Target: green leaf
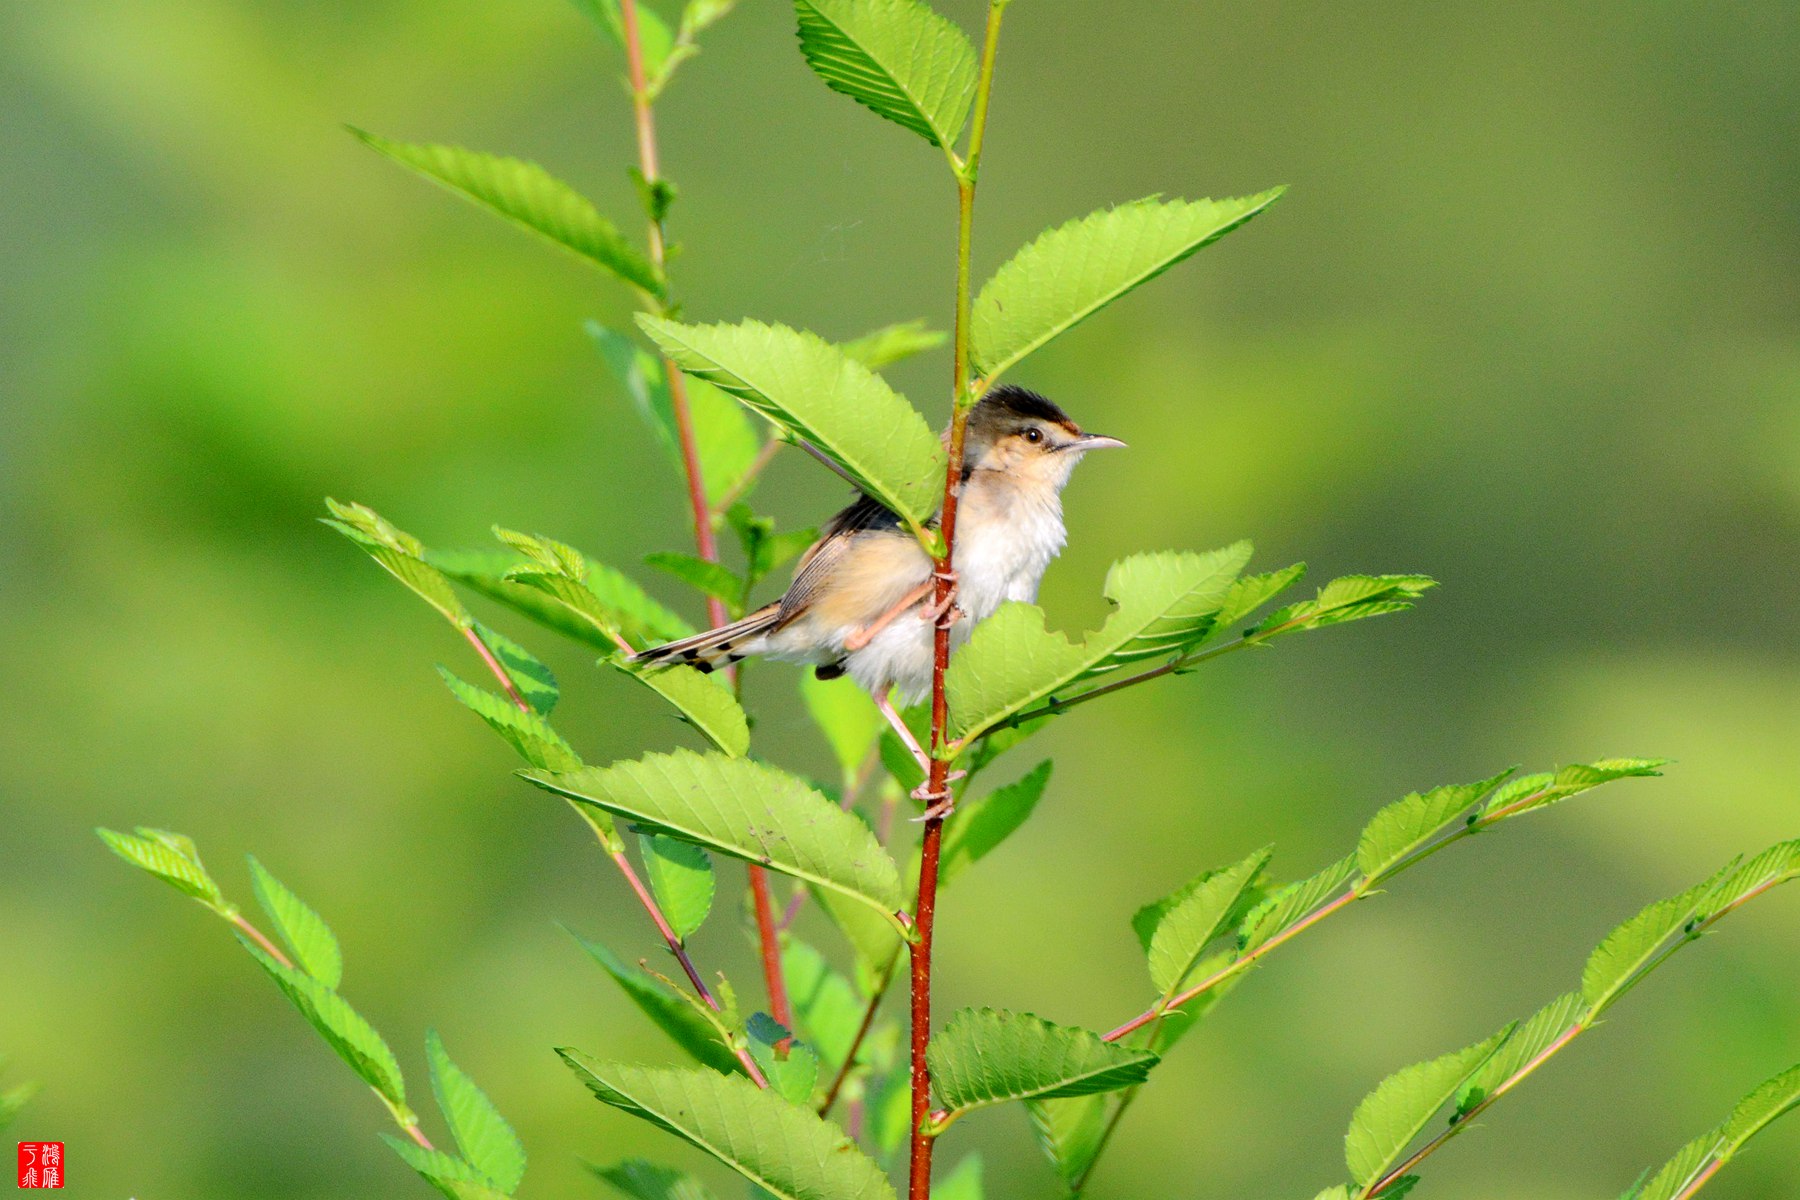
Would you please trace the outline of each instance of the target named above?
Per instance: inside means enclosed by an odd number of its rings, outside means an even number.
[[[243,946],[271,976],[305,1018],[352,1070],[395,1107],[405,1106],[404,1081],[396,1058],[382,1037],[338,993],[307,974],[280,963],[244,936],[238,935]]]
[[[1087,1096],[1049,1100],[1031,1100],[1025,1102],[1033,1131],[1039,1146],[1064,1184],[1071,1189],[1085,1176],[1100,1151],[1105,1133],[1110,1098],[1102,1093]]]
[[[813,886],[810,890],[822,910],[844,937],[856,954],[858,983],[867,991],[873,987],[870,981],[880,978],[902,947],[901,934],[894,923],[869,905],[851,900],[838,892]]]
[[[1140,918],[1150,914],[1141,924],[1151,929],[1147,948],[1150,976],[1155,987],[1164,997],[1177,993],[1200,959],[1204,950],[1242,915],[1244,898],[1257,882],[1273,851],[1263,848],[1231,867],[1203,874],[1172,895],[1140,912]]]
[[[681,720],[705,736],[716,748],[733,757],[740,757],[749,750],[750,736],[747,716],[723,676],[680,664],[645,664],[614,658],[607,660],[614,668],[654,691],[675,706]]]
[[[953,1114],[1012,1100],[1057,1098],[1109,1091],[1143,1082],[1159,1057],[1149,1051],[1109,1043],[1087,1029],[1052,1024],[1031,1014],[969,1008],[955,1014],[945,1028],[931,1039],[928,1057],[935,1092]]]
[[[1713,919],[1768,889],[1800,877],[1800,838],[1775,845],[1742,865],[1728,871],[1718,880],[1697,907],[1697,916]]]
[[[794,1038],[793,1033],[763,1012],[752,1014],[746,1025],[750,1053],[777,1094],[797,1105],[809,1101],[818,1076],[818,1057],[810,1047]]]
[[[1565,766],[1552,773],[1536,774],[1513,780],[1494,794],[1484,807],[1483,817],[1490,820],[1502,815],[1508,817],[1538,810],[1617,779],[1661,775],[1659,768],[1667,763],[1667,759],[1637,759],[1621,758]]]
[[[145,827],[138,827],[134,836],[99,827],[95,832],[117,855],[221,913],[233,911],[201,862],[191,840],[184,837]]]
[[[937,348],[947,341],[945,332],[929,329],[922,319],[882,327],[851,341],[840,344],[839,350],[874,371],[917,354]]]
[[[638,40],[646,78],[654,78],[663,72],[675,43],[675,38],[665,21],[646,4],[635,5],[639,35]],[[625,51],[627,44],[619,0],[573,0],[575,7],[612,38],[621,51]]]
[[[649,885],[669,924],[679,938],[684,940],[701,927],[710,912],[715,892],[715,879],[711,862],[705,851],[691,843],[657,835],[640,835],[639,844]]]
[[[582,765],[578,756],[539,713],[521,711],[512,701],[495,693],[470,685],[440,665],[438,672],[455,698],[479,717],[518,751],[525,760],[535,766],[552,770],[572,770]]]
[[[536,163],[481,153],[454,146],[398,143],[351,127],[350,133],[374,150],[519,227],[540,236],[653,296],[664,296],[664,282],[658,269],[580,194]]]
[[[582,947],[614,980],[629,999],[682,1049],[703,1065],[725,1074],[742,1073],[742,1065],[730,1048],[721,1043],[719,1032],[670,987],[621,961],[602,945],[571,934]]]
[[[933,1200],[984,1200],[983,1163],[979,1153],[971,1153],[962,1159],[953,1170],[933,1184],[931,1191]]]
[[[474,620],[442,574],[426,562],[424,546],[418,539],[396,527],[366,506],[327,498],[326,505],[333,516],[321,521],[358,545],[396,578],[437,610],[459,629],[468,629]]]
[[[1354,873],[1355,859],[1353,855],[1333,863],[1314,875],[1273,892],[1246,916],[1240,927],[1239,940],[1241,953],[1249,953],[1289,930],[1339,893]]]
[[[1800,1065],[1796,1065],[1760,1085],[1739,1103],[1722,1128],[1722,1144],[1717,1157],[1727,1161],[1737,1153],[1745,1143],[1779,1117],[1800,1107]]]
[[[611,628],[643,641],[668,641],[695,633],[694,627],[649,596],[633,580],[612,568],[590,560],[560,543],[515,535],[524,545],[551,546],[575,556],[574,561],[556,558],[562,565],[586,571],[577,588],[564,587],[562,581],[570,578],[534,559],[499,551],[463,551],[429,552],[428,561],[446,575],[556,631],[610,654],[619,649],[605,631]]]
[[[1570,992],[1558,997],[1520,1024],[1511,1038],[1467,1080],[1457,1096],[1454,1119],[1460,1120],[1520,1071],[1529,1066],[1579,1024],[1584,1023],[1588,1014],[1588,1008],[1580,992]]]
[[[1711,1160],[1720,1141],[1720,1130],[1712,1130],[1688,1143],[1646,1183],[1641,1183],[1627,1192],[1622,1200],[1673,1200],[1680,1195]]]
[[[1298,563],[1278,571],[1242,576],[1236,581],[1225,597],[1215,623],[1217,630],[1228,630],[1298,581],[1305,574],[1306,564]]]
[[[518,1188],[526,1166],[526,1155],[515,1133],[485,1093],[450,1059],[436,1031],[427,1031],[426,1046],[434,1096],[464,1158],[500,1191],[509,1194]]]
[[[523,647],[499,632],[477,621],[472,626],[484,643],[500,662],[519,693],[535,712],[545,717],[551,713],[560,695],[558,684],[550,669]]]
[[[847,678],[820,681],[811,670],[801,673],[799,689],[806,708],[830,747],[848,788],[860,771],[886,724],[868,693]]]
[[[1356,575],[1334,579],[1321,588],[1315,599],[1286,606],[1263,619],[1255,628],[1252,635],[1259,641],[1267,641],[1279,636],[1410,609],[1422,593],[1437,585],[1435,581],[1423,575]]]
[[[835,1068],[844,1062],[863,1020],[867,1004],[844,977],[833,970],[818,951],[800,939],[790,935],[785,937],[782,949],[782,971],[795,1018],[796,1030],[830,1067]]]
[[[322,918],[264,868],[256,858],[247,855],[255,895],[289,949],[299,968],[327,988],[335,989],[342,980],[342,958],[338,942]]]
[[[700,1181],[687,1173],[639,1159],[631,1159],[606,1167],[588,1164],[592,1172],[631,1200],[714,1200],[713,1193]]]
[[[656,552],[645,557],[646,564],[686,583],[704,595],[721,600],[728,605],[738,604],[744,590],[743,581],[734,573],[718,563],[687,554],[676,552]]]
[[[800,46],[807,63],[829,87],[940,146],[951,147],[960,136],[975,92],[978,66],[975,49],[960,28],[918,0],[796,0]]]
[[[450,1200],[504,1200],[504,1193],[492,1188],[480,1172],[456,1157],[383,1132],[379,1135],[411,1168]]]
[[[740,403],[717,388],[696,378],[686,389],[690,422],[708,504],[715,505],[735,491],[761,450],[758,434]],[[679,479],[685,477],[686,468],[664,362],[624,334],[590,321],[585,327],[598,346],[606,364],[625,389],[634,407],[656,435]]]
[[[1517,768],[1510,768],[1487,779],[1465,784],[1443,785],[1422,794],[1415,792],[1381,809],[1362,831],[1357,850],[1357,865],[1364,876],[1372,882],[1397,865],[1411,853],[1453,825]]]
[[[1504,1043],[1515,1027],[1510,1025],[1485,1041],[1430,1061],[1410,1066],[1388,1077],[1358,1105],[1346,1136],[1346,1161],[1352,1178],[1358,1187],[1365,1189],[1398,1161],[1412,1141],[1426,1128],[1435,1114],[1458,1093],[1465,1081]]]
[[[969,642],[953,657],[947,679],[952,734],[964,742],[1037,702],[1140,659],[1173,656],[1209,635],[1223,599],[1252,551],[1248,541],[1204,554],[1167,552],[1135,555],[1112,565],[1103,592],[1117,607],[1100,628],[1078,643],[1046,629],[1042,608],[1011,601],[976,628]]]
[[[1117,299],[1165,271],[1247,221],[1274,202],[1284,189],[1277,188],[1248,197],[1218,201],[1162,201],[1153,197],[1106,209],[1047,231],[1017,253],[981,289],[971,313],[972,352],[979,370],[990,382],[1032,352]]]
[[[888,917],[900,908],[901,894],[897,867],[863,823],[796,778],[767,765],[745,759],[680,751],[566,773],[527,771],[524,776],[545,789],[600,808],[652,829],[801,879],[867,904]]]
[[[985,857],[1023,825],[1033,811],[1049,781],[1053,767],[1051,760],[1044,760],[1020,779],[978,800],[960,806],[955,820],[946,825],[940,863],[940,886],[947,885],[971,865]]]
[[[1582,973],[1582,993],[1595,1018],[1638,981],[1673,937],[1685,937],[1687,925],[1716,879],[1650,905],[1614,929],[1591,954]]]
[[[877,375],[816,335],[750,320],[734,325],[686,325],[642,314],[638,322],[680,369],[722,388],[825,456],[870,496],[921,529],[941,501],[945,458],[943,448],[920,414]]]
[[[737,0],[689,0],[682,11],[681,24],[683,35],[690,38],[702,32],[725,17],[735,8]]]
[[[659,1070],[598,1061],[568,1049],[557,1051],[600,1100],[649,1122],[697,1146],[781,1200],[894,1200],[894,1191],[875,1162],[860,1151],[841,1128],[818,1117],[814,1112],[760,1089],[748,1080],[701,1071]]]

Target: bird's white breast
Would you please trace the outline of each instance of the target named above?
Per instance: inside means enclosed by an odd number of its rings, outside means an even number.
[[[988,482],[984,472],[975,474],[964,494],[958,518],[955,559],[959,587],[958,604],[972,623],[987,619],[1005,600],[1034,601],[1044,572],[1065,544],[1066,536],[1059,497],[1053,491],[1028,497],[1006,482]]]

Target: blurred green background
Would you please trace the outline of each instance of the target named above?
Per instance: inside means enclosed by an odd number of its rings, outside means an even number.
[[[1094,1197],[1303,1197],[1340,1176],[1341,1132],[1356,1098],[1390,1069],[1472,1041],[1573,984],[1590,944],[1635,909],[1799,828],[1800,699],[1800,6],[1753,3],[1031,3],[1009,15],[977,221],[982,273],[1042,227],[1123,198],[1293,189],[1271,213],[1030,361],[1021,378],[1135,449],[1085,466],[1067,496],[1073,544],[1044,586],[1053,621],[1092,622],[1104,565],[1128,551],[1257,539],[1262,566],[1428,571],[1446,584],[1415,613],[1303,639],[1072,714],[1014,759],[1060,764],[1035,823],[948,897],[941,921],[941,1008],[985,1002],[1107,1028],[1146,999],[1129,912],[1194,872],[1273,841],[1289,878],[1340,855],[1372,809],[1418,786],[1613,754],[1675,757],[1667,779],[1621,784],[1446,855],[1272,959],[1160,1071],[1095,1180]],[[324,494],[367,501],[436,546],[482,545],[493,522],[563,537],[620,566],[686,541],[680,492],[578,326],[629,318],[620,288],[394,169],[341,133],[340,124],[539,158],[631,226],[630,132],[613,49],[562,3],[24,0],[0,8],[0,360],[5,719],[0,722],[0,1051],[45,1088],[12,1134],[68,1141],[73,1197],[425,1196],[373,1134],[386,1117],[207,915],[107,854],[90,827],[156,824],[192,833],[230,893],[249,899],[241,855],[252,850],[336,924],[350,960],[345,992],[391,1039],[422,1089],[421,1034],[432,1025],[517,1124],[534,1159],[525,1197],[599,1195],[575,1157],[690,1153],[586,1097],[548,1047],[658,1060],[670,1053],[553,922],[650,954],[643,923],[571,814],[512,778],[508,751],[446,697],[431,664],[477,670],[447,626],[316,521]],[[898,318],[948,319],[953,195],[935,151],[817,84],[798,57],[785,4],[745,0],[667,95],[661,117],[690,315],[780,319],[841,339]],[[1800,1052],[1800,896],[1779,893],[1728,921],[1432,1165],[1430,1195],[1540,1200],[1610,1197]],[[516,621],[501,620],[559,668],[567,698],[558,723],[593,760],[686,741],[654,700]],[[1001,1200],[1051,1193],[1021,1116],[1005,1111],[959,1126],[947,1160],[978,1146]],[[821,769],[786,666],[753,672],[761,754]],[[1800,1195],[1800,1122],[1789,1122],[1720,1178],[1720,1198]],[[843,489],[804,461],[778,461],[760,500],[792,524],[816,522]],[[748,944],[727,910],[698,949],[753,989]],[[942,356],[897,371],[909,395],[942,411]]]

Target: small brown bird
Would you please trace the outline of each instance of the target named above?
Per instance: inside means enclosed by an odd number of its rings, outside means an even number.
[[[930,759],[893,708],[888,692],[897,689],[905,704],[917,703],[931,688],[934,625],[942,611],[932,605],[934,563],[895,514],[865,495],[835,516],[800,560],[787,594],[736,622],[640,652],[636,661],[683,663],[707,670],[753,655],[814,665],[821,679],[848,674],[866,690],[925,770]],[[953,561],[956,584],[952,646],[966,642],[973,627],[1008,600],[1033,601],[1045,570],[1067,541],[1059,494],[1087,450],[1125,446],[1116,438],[1083,432],[1054,402],[1023,388],[1004,386],[990,392],[971,410],[966,431]]]

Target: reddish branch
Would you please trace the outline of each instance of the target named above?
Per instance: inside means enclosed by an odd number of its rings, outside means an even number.
[[[718,562],[718,551],[684,378],[677,366],[665,357],[663,367],[684,470],[698,556],[709,562]],[[646,186],[652,189],[661,181],[652,100],[648,90],[640,37],[640,25],[635,0],[619,0],[635,126],[640,172]],[[780,964],[780,952],[766,870],[752,863],[747,869],[759,936],[762,964],[772,1017],[791,1029],[792,1015]],[[666,270],[666,244],[661,218],[653,212],[648,223],[649,254],[660,276]],[[714,627],[725,624],[729,615],[720,599],[707,597],[708,620]]]

